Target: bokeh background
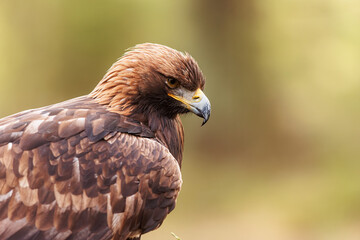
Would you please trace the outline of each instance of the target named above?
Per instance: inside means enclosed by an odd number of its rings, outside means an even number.
[[[356,0],[221,0],[172,0],[108,0],[104,1],[86,0],[31,0],[0,0],[0,117],[23,110],[51,104],[90,92],[113,62],[129,47],[141,42],[157,42],[190,53],[196,58],[207,78],[205,92],[212,103],[212,117],[204,127],[200,127],[201,120],[192,115],[183,117],[186,135],[183,168],[184,185],[176,208],[158,231],[144,235],[143,239],[170,240],[175,238],[169,232],[175,232],[182,240],[199,239],[215,240],[224,239],[254,240],[309,239],[360,239],[360,2]]]

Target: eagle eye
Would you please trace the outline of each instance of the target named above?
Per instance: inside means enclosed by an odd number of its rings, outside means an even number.
[[[179,83],[178,80],[177,80],[173,78],[169,78],[166,80],[166,84],[171,88],[175,88],[178,87]]]

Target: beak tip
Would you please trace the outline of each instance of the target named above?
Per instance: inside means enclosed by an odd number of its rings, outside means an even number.
[[[210,112],[207,112],[204,116],[203,114],[203,119],[204,119],[201,126],[204,126],[208,121],[210,117]]]

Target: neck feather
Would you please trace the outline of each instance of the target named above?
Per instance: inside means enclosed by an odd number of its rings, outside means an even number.
[[[99,103],[103,105],[107,106],[109,111],[116,112],[125,115],[130,115],[133,111],[135,106],[132,104],[138,95],[137,84],[138,86],[139,77],[136,73],[130,61],[123,61],[119,60],[110,68],[103,78],[95,88],[89,95]]]
[[[178,116],[174,118],[160,117],[154,116],[150,116],[148,125],[153,132],[155,132],[156,137],[166,146],[178,162],[181,168],[182,156],[184,144],[184,132],[180,117]]]

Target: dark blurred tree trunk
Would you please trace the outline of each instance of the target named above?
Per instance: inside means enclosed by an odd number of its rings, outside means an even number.
[[[261,47],[258,37],[259,14],[256,8],[256,0],[228,0],[218,1],[198,0],[194,7],[194,13],[197,18],[198,28],[202,35],[201,40],[204,44],[208,53],[212,58],[220,75],[211,76],[218,78],[211,80],[222,82],[216,86],[224,86],[213,93],[220,98],[227,98],[227,101],[216,100],[224,106],[214,106],[213,116],[217,114],[225,115],[226,122],[222,122],[222,127],[217,127],[213,134],[213,139],[205,141],[207,145],[203,147],[211,151],[219,150],[219,155],[223,156],[227,152],[231,155],[238,150],[238,156],[243,156],[250,161],[254,158],[272,162],[266,156],[274,156],[278,160],[288,158],[296,146],[296,140],[291,136],[279,125],[278,116],[280,106],[273,97],[272,89],[268,89],[269,84],[264,82],[268,80],[264,78],[263,70],[258,60]],[[209,143],[215,145],[209,147]]]

